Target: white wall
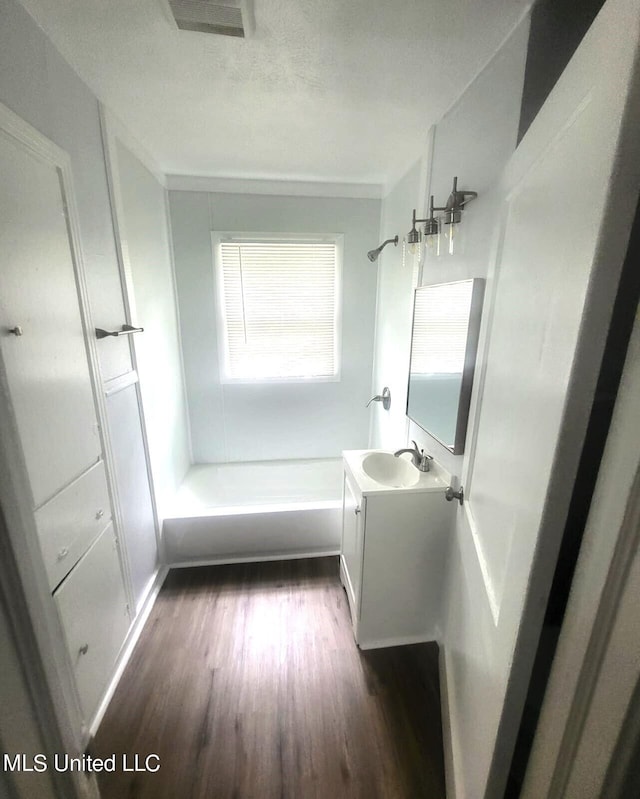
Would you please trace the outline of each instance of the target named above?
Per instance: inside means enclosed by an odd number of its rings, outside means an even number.
[[[458,174],[460,186],[477,190],[480,196],[469,207],[464,216],[466,238],[464,252],[461,256],[424,264],[423,283],[487,275],[496,224],[499,196],[490,190],[516,146],[529,24],[527,19],[438,127],[436,134],[432,180],[433,194],[446,197],[453,174]],[[486,781],[496,734],[497,713],[496,692],[505,679],[503,656],[496,649],[493,633],[495,626],[477,553],[469,529],[463,525],[457,525],[451,541],[446,595],[443,599],[444,650],[457,797],[473,797]],[[435,441],[431,448],[436,458],[446,453],[452,471],[461,478],[466,456],[451,456]],[[485,322],[489,322],[491,290],[488,286],[484,308]],[[476,381],[470,419],[470,435],[474,401],[478,402]],[[478,374],[484,357],[480,345],[477,366]],[[426,443],[431,438],[423,433],[418,440]],[[471,714],[475,723],[468,723]]]
[[[135,337],[136,356],[148,438],[149,453],[160,520],[164,518],[166,509],[190,466],[189,440],[176,304],[165,189],[145,165],[116,137],[118,184],[123,217],[120,221],[120,230],[131,276],[135,306],[133,313],[134,322],[144,326],[144,333]]]
[[[516,145],[529,27],[528,17],[518,26],[510,38],[433,131],[432,156],[423,155],[429,176],[426,195],[434,194],[436,205],[443,205],[451,190],[453,176],[459,176],[459,188],[477,191],[479,195],[463,213],[464,250],[456,255],[424,256],[421,283],[426,284],[487,276],[497,219],[498,199],[493,187]],[[455,758],[456,790],[449,784],[450,796],[479,797],[485,782],[495,739],[496,708],[492,704],[496,686],[504,684],[504,663],[493,644],[494,623],[478,559],[469,531],[458,527],[451,538],[442,619],[451,736]],[[411,328],[411,285],[409,275],[387,261],[381,272],[375,371],[377,382],[394,379],[403,402],[394,403],[386,420],[379,409],[373,412],[372,444],[391,449],[401,446],[398,438],[405,424],[404,403],[408,365],[407,331]],[[421,188],[415,184],[419,171],[418,164],[383,201],[383,215],[403,220],[402,235],[410,229],[412,209]],[[409,423],[407,439],[414,439],[455,475],[461,478],[466,456],[455,456],[414,423]],[[472,403],[477,401],[477,382]],[[489,310],[485,301],[485,322]],[[483,356],[480,348],[478,368]]]
[[[391,393],[391,407],[386,411],[379,402],[371,405],[370,446],[375,448],[398,449],[404,446],[407,439],[408,421],[405,414],[406,406],[412,319],[413,294],[419,256],[409,254],[404,240],[411,225],[411,215],[413,207],[419,207],[422,160],[418,160],[386,195],[382,205],[380,241],[399,235],[399,246],[388,245],[382,252],[378,261],[378,293],[377,297],[375,353],[372,386],[372,394],[381,393],[383,386],[389,386]]]
[[[171,218],[194,462],[216,462],[340,456],[341,450],[367,446],[369,415],[365,407],[369,398],[373,353],[376,269],[366,258],[367,251],[378,245],[380,201],[369,199],[322,198],[170,191]],[[239,385],[221,385],[219,376],[211,234],[211,230],[345,234],[342,279],[342,366],[340,382]]]
[[[516,145],[528,39],[529,21],[528,17],[519,26],[486,68],[476,79],[452,108],[435,127],[428,195],[433,194],[436,206],[443,206],[452,188],[453,177],[458,176],[458,188],[478,191],[478,198],[472,201],[464,212],[460,231],[463,237],[463,250],[452,255],[446,254],[446,247],[441,247],[441,255],[437,258],[427,249],[423,262],[421,284],[439,283],[476,277],[486,278],[494,238],[499,198],[491,190]],[[410,423],[408,434],[457,476],[462,474],[463,456],[453,456],[444,446],[414,423]]]
[[[468,206],[463,216],[464,248],[460,254],[435,256],[423,249],[421,285],[486,276],[493,239],[498,200],[490,191],[516,144],[529,24],[528,17],[518,27],[492,60],[433,130],[432,153],[425,151],[422,157],[382,201],[383,236],[399,233],[401,238],[410,230],[412,209],[417,206],[419,219],[426,216],[419,203],[433,193],[436,205],[444,205],[451,190],[453,177],[459,176],[459,188],[478,191],[479,197]],[[407,425],[405,413],[412,306],[411,262],[402,266],[402,252],[400,246],[397,253],[384,250],[380,273],[377,321],[376,358],[374,368],[375,384],[393,380],[396,400],[387,416],[379,408],[373,411],[371,445],[391,449],[399,447],[398,438]],[[414,439],[445,466],[452,474],[461,475],[463,456],[455,456],[435,439],[411,421],[404,441]],[[427,186],[420,186],[421,172],[428,175]]]

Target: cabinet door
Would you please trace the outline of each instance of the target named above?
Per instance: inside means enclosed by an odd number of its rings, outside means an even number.
[[[360,592],[362,569],[362,554],[364,534],[364,524],[365,502],[361,495],[353,488],[349,479],[345,473],[344,484],[343,511],[342,563],[347,577],[346,589],[348,590],[352,613],[356,618],[359,614]]]
[[[101,448],[87,355],[79,309],[73,257],[67,226],[65,205],[58,169],[43,161],[12,139],[3,137],[0,141],[0,293],[0,344],[33,496],[34,507],[38,507],[98,460]]]
[[[54,596],[61,618],[85,721],[89,723],[93,717],[113,672],[113,667],[128,630],[129,622],[125,592],[120,567],[118,549],[112,525],[109,525],[55,592]]]

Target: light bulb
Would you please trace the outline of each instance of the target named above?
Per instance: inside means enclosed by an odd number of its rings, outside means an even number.
[[[427,240],[428,250],[430,256],[435,257],[439,257],[441,253],[441,237],[439,233],[430,236]]]
[[[410,242],[408,245],[408,249],[411,255],[415,255],[417,253],[419,246],[419,242]]]
[[[454,253],[454,249],[455,231],[456,223],[452,223],[448,225],[447,237],[448,239],[448,253],[453,256]]]

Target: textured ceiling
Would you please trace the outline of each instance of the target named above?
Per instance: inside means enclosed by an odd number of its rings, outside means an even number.
[[[420,154],[428,127],[440,117],[493,54],[527,8],[530,0],[297,0],[254,0],[256,31],[250,38],[242,39],[177,31],[163,0],[21,0],[77,72],[144,145],[165,173],[234,177],[314,180],[386,184],[396,179]]]

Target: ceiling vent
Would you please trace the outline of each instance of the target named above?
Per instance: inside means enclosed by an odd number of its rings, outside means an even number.
[[[169,5],[177,26],[181,30],[238,37],[246,37],[251,31],[250,0],[223,0],[216,2],[212,0],[169,0]]]

